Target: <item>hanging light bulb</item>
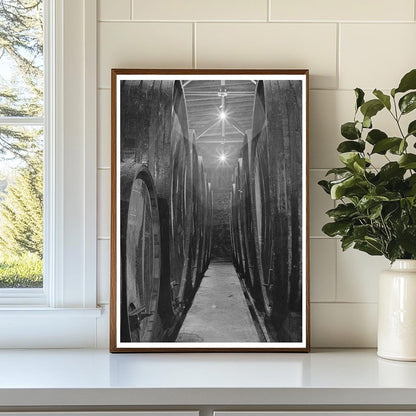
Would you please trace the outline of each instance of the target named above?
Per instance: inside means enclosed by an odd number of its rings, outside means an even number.
[[[222,110],[219,115],[219,117],[221,120],[225,120],[227,116],[225,112],[225,111]]]
[[[227,160],[227,155],[224,153],[220,153],[218,157],[218,159],[221,163],[225,163]]]

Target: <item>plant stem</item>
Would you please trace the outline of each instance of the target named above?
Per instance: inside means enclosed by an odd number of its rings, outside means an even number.
[[[397,125],[399,129],[401,135],[404,140],[406,138],[401,128],[399,120],[400,120],[401,115],[399,116],[398,117],[397,106],[395,98],[393,98],[394,107],[395,111],[395,115],[393,114],[391,110],[388,110],[390,114],[391,114]]]

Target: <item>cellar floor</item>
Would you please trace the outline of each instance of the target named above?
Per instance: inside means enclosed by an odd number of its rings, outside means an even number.
[[[187,314],[177,338],[177,342],[259,342],[259,338],[251,316],[238,278],[232,263],[220,262],[222,263],[211,263],[203,279],[190,309]]]

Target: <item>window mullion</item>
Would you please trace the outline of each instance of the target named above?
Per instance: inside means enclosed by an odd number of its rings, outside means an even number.
[[[0,125],[7,126],[43,126],[45,122],[45,118],[43,117],[0,117]]]

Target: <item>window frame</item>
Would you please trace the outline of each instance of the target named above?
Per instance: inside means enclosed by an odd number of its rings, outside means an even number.
[[[45,98],[44,201],[44,237],[45,241],[44,270],[44,289],[5,289],[0,295],[0,333],[8,334],[0,340],[0,347],[95,347],[97,340],[97,319],[101,314],[96,305],[96,145],[96,50],[97,0],[44,0],[45,38]],[[28,321],[28,316],[37,318]],[[56,333],[63,336],[57,339]]]

